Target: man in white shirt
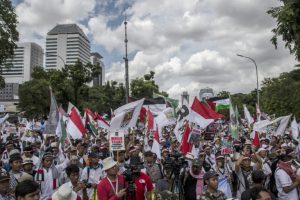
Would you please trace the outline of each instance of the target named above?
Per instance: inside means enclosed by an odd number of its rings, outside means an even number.
[[[279,200],[290,200],[299,199],[299,196],[297,190],[300,184],[300,176],[296,176],[291,166],[292,156],[288,155],[289,154],[285,154],[280,156],[280,159],[278,163],[277,168],[275,172],[275,177],[276,185],[278,192],[278,196]]]
[[[87,185],[88,183],[87,191],[89,199],[93,199],[93,195],[97,195],[97,186],[101,179],[104,177],[103,174],[101,165],[99,163],[99,155],[96,153],[93,152],[89,154],[89,156],[90,166],[87,166],[83,169],[81,177],[81,181],[86,183]]]

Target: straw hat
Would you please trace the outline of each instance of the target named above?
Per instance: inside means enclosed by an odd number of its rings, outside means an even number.
[[[54,194],[53,192],[52,199],[53,200],[75,200],[77,199],[77,195],[68,184],[63,184]]]
[[[113,167],[118,163],[111,158],[113,157],[109,157],[103,160],[103,166],[102,170],[105,171]]]

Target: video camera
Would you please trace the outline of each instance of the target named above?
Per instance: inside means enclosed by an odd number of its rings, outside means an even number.
[[[184,154],[178,153],[180,152],[176,152],[172,155],[171,156],[172,160],[172,164],[171,165],[173,168],[173,172],[175,176],[179,175],[180,174],[180,170],[183,168],[187,167],[188,166],[188,162],[185,159],[183,155]],[[170,160],[166,159],[166,161],[170,162]],[[166,165],[166,162],[165,163]]]
[[[134,192],[135,190],[134,184],[136,179],[140,176],[140,172],[142,168],[142,163],[134,162],[133,163],[127,164],[126,164],[123,166],[127,169],[123,172],[124,178],[125,176],[125,181],[128,182],[128,192]]]

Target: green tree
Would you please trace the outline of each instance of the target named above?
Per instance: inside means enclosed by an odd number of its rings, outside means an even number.
[[[0,53],[0,66],[3,66],[3,65],[7,59],[12,57],[14,53],[14,49],[17,47],[16,42],[17,42],[19,38],[19,34],[17,30],[17,17],[14,9],[12,5],[10,0],[0,0]],[[5,83],[4,79],[1,75],[0,78],[0,88],[4,88],[5,87]],[[0,69],[0,74],[2,74],[2,67]]]
[[[49,112],[50,106],[49,82],[47,80],[43,79],[34,79],[34,80],[23,83],[25,84],[20,85],[19,92],[19,108],[23,111],[25,111],[25,116],[32,119],[33,118],[39,118],[47,116]]]
[[[289,72],[282,73],[279,77],[275,78],[266,78],[263,82],[263,86],[261,89],[261,106],[263,111],[269,114],[274,114],[277,116],[287,115],[292,113],[298,118],[300,118],[300,109],[298,105],[300,101],[300,69]]]
[[[154,78],[155,72],[151,71],[150,72],[149,74],[145,74],[143,77],[132,80],[130,85],[131,87],[131,95],[132,97],[140,99],[141,98],[151,98],[153,97],[153,93],[157,93],[162,95],[168,97],[168,95],[165,91],[159,92],[159,87],[155,82]]]
[[[274,7],[268,10],[267,13],[271,15],[272,17],[276,19],[277,23],[277,27],[275,27],[272,31],[274,35],[271,39],[272,44],[274,44],[276,49],[277,47],[277,40],[280,35],[285,43],[285,47],[289,49],[290,53],[295,55],[297,60],[299,61],[300,59],[300,1],[298,0],[278,0],[284,4],[282,6]]]
[[[77,105],[78,103],[78,94],[80,87],[89,82],[93,80],[93,78],[100,74],[101,70],[101,69],[100,65],[93,65],[90,63],[89,63],[85,65],[83,64],[78,60],[74,65],[69,65],[65,66],[65,69],[61,70],[67,74],[67,77],[71,79],[73,88],[74,90],[74,104]]]

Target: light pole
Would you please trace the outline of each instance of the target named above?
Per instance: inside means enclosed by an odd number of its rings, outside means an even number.
[[[123,58],[125,62],[125,99],[126,105],[129,101],[129,74],[128,69],[129,71],[128,67],[129,68],[128,64],[127,45],[128,41],[127,36],[127,24],[126,17],[124,22],[125,28],[125,41],[124,39],[125,45],[125,57],[123,57]]]
[[[256,71],[257,86],[257,103],[258,109],[260,104],[259,101],[259,88],[258,75],[258,71],[256,61],[252,58],[239,54],[237,54],[237,56],[249,59],[250,60],[254,63]]]
[[[64,68],[66,65],[66,64],[64,60],[61,56],[49,53],[45,53],[46,57],[47,55],[50,56],[48,55],[53,56],[55,56],[59,58],[64,64]]]

